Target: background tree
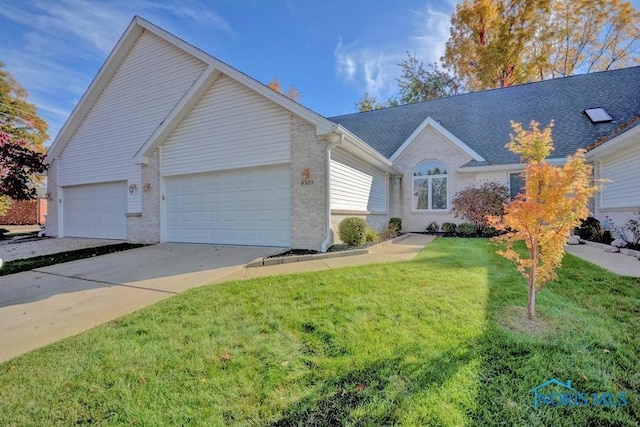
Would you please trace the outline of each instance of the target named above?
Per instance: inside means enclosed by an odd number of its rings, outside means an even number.
[[[11,136],[4,132],[0,132],[0,198],[3,199],[0,203],[0,211],[4,208],[5,212],[0,212],[0,215],[5,214],[9,207],[10,199],[19,200],[28,200],[36,197],[36,191],[33,184],[35,184],[34,175],[45,171],[43,163],[44,154],[29,148],[29,143],[23,139],[13,140]]]
[[[367,92],[365,92],[362,98],[356,103],[356,107],[359,112],[363,112],[375,110],[383,108],[388,106],[383,103],[378,102],[376,97],[371,95]]]
[[[428,64],[427,66],[413,55],[407,51],[407,58],[398,64],[402,69],[402,73],[401,77],[397,79],[400,97],[399,102],[405,104],[419,102],[455,95],[461,93],[462,86],[458,79],[445,71],[438,68],[437,64]]]
[[[465,82],[468,90],[479,90],[524,83],[534,80],[541,80],[583,72],[597,71],[623,67],[638,63],[638,55],[640,48],[640,16],[630,3],[617,0],[466,0],[456,6],[456,11],[452,16],[450,34],[442,61],[446,68],[452,71]]]
[[[531,122],[531,131],[524,130],[519,123],[511,123],[515,133],[506,147],[521,157],[523,162],[527,164],[524,171],[525,179],[525,192],[520,194],[507,206],[503,217],[489,217],[489,224],[497,230],[507,232],[495,239],[505,242],[506,248],[497,252],[502,256],[513,261],[528,283],[528,293],[527,316],[532,319],[535,315],[535,295],[551,280],[556,278],[556,269],[560,266],[564,253],[564,247],[572,229],[588,216],[588,202],[596,190],[591,184],[591,168],[584,159],[584,150],[579,150],[574,156],[570,156],[562,167],[549,165],[545,160],[554,148],[551,134],[552,124],[540,131],[536,122]],[[513,248],[516,241],[524,241],[528,252],[523,255]]]
[[[291,86],[284,92],[283,92],[277,77],[274,77],[267,85],[268,87],[277,92],[284,95],[290,99],[297,102],[300,96],[300,92],[295,86]]]
[[[510,201],[510,194],[508,188],[496,182],[487,182],[478,187],[469,187],[462,190],[457,193],[452,200],[452,211],[456,217],[461,217],[473,223],[476,228],[476,233],[486,233],[489,226],[487,216],[501,217],[504,213],[504,206]]]
[[[611,68],[619,68],[637,64],[639,60],[640,40],[640,14],[630,3],[617,0],[554,0],[547,22],[533,48],[540,51],[546,62],[541,63],[538,72],[540,79],[561,77],[571,75],[577,72],[586,72],[607,70]]]
[[[43,143],[49,138],[47,132],[48,126],[46,122],[37,115],[37,110],[35,105],[27,101],[28,93],[12,75],[4,69],[4,64],[0,62],[0,131],[4,132],[12,136],[14,140],[21,139],[26,141],[28,147],[42,152],[44,151]]]

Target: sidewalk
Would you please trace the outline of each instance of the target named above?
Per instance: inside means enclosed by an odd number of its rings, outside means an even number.
[[[569,253],[608,270],[619,275],[634,277],[640,277],[640,261],[638,258],[619,253],[608,253],[600,248],[583,244],[578,245],[567,245],[565,248],[567,253]]]

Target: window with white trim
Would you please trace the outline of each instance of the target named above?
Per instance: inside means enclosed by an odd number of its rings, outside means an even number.
[[[443,163],[433,160],[427,160],[418,164],[413,171],[412,183],[413,187],[413,210],[448,210],[447,177],[447,170]]]
[[[518,194],[524,193],[525,189],[525,178],[522,172],[515,172],[509,174],[509,181],[510,195],[512,200],[515,199]]]

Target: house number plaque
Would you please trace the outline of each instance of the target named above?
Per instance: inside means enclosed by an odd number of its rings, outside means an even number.
[[[301,184],[303,186],[307,186],[315,184],[313,178],[312,180],[310,168],[306,167],[302,169],[302,174],[301,172],[302,177]]]

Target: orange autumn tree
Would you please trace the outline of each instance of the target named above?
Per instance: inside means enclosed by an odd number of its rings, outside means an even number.
[[[554,149],[551,132],[553,123],[543,130],[539,129],[537,122],[531,121],[530,130],[524,130],[520,124],[512,122],[514,133],[506,147],[514,153],[519,154],[526,165],[523,174],[525,181],[524,192],[520,194],[507,206],[503,217],[488,217],[491,226],[506,233],[494,239],[505,243],[505,247],[497,253],[514,262],[518,270],[528,282],[528,295],[527,316],[532,319],[535,315],[535,297],[537,292],[543,289],[548,282],[557,278],[556,270],[560,265],[564,255],[564,247],[572,229],[580,224],[580,221],[589,215],[588,202],[595,192],[595,188],[591,183],[591,167],[586,163],[583,150],[578,150],[575,155],[569,157],[563,166],[550,165],[545,160]],[[524,241],[527,249],[526,254],[521,254],[513,248],[516,241]]]

